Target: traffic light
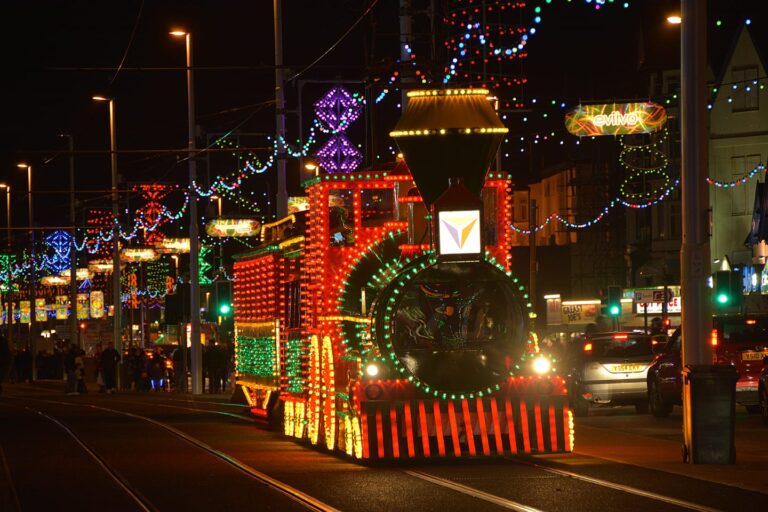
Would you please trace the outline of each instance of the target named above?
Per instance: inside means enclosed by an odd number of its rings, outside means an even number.
[[[216,281],[215,287],[216,314],[222,319],[230,317],[232,312],[231,291],[231,283],[228,281]]]
[[[713,273],[713,301],[716,308],[728,308],[737,307],[741,305],[743,298],[743,289],[739,273],[731,271],[724,270]]]
[[[607,310],[608,314],[612,317],[617,317],[621,316],[621,306],[622,288],[619,286],[608,286],[607,291]]]

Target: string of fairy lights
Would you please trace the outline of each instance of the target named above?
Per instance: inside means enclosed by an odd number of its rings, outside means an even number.
[[[454,53],[441,81],[472,78],[469,73],[462,74],[474,58],[484,53],[477,48],[485,46],[485,53],[498,61],[510,61],[527,56],[526,47],[531,36],[536,34],[541,25],[545,11],[554,1],[546,0],[533,3],[533,18],[515,29],[514,34],[501,32],[502,28],[494,28],[495,32],[473,20],[479,13],[480,0],[460,0],[447,22],[462,31],[461,36],[445,42],[447,48]],[[615,207],[648,208],[664,200],[679,186],[679,180],[671,178],[666,172],[669,162],[659,146],[664,137],[649,145],[631,146],[622,142],[620,165],[630,173],[620,187],[619,195],[610,201],[593,217],[583,222],[573,222],[558,213],[552,213],[539,225],[526,230],[511,226],[514,231],[524,234],[539,231],[552,222],[558,222],[570,229],[586,229],[601,221]],[[317,142],[317,134],[334,135],[342,133],[360,115],[357,106],[349,106],[331,123],[317,116],[311,123],[309,134],[304,142],[299,140],[292,144],[282,137],[271,139],[272,149],[264,161],[250,152],[240,169],[225,176],[217,176],[207,188],[193,182],[192,189],[195,197],[208,197],[220,193],[242,208],[256,214],[263,212],[254,199],[256,191],[244,192],[242,186],[248,178],[265,173],[275,165],[280,150],[295,158],[306,157]],[[185,218],[192,195],[189,190],[178,188],[182,195],[181,205],[174,210],[165,204],[150,214],[138,211],[129,227],[119,226],[119,238],[129,243],[158,230],[162,224],[175,222]],[[18,260],[9,259],[0,261],[0,266],[10,267],[9,271],[0,273],[0,282],[18,278],[34,268],[36,272],[53,271],[63,260],[63,255],[54,249],[54,255],[37,252],[34,260],[26,250]],[[95,255],[112,242],[113,233],[110,221],[103,228],[79,229],[74,243],[75,251]],[[539,111],[521,116],[522,123],[527,123],[535,115],[542,119],[555,118],[572,104],[561,99],[532,98],[528,103],[513,96],[511,105],[518,108],[535,106]],[[563,128],[505,138],[504,144],[520,143],[519,152],[525,152],[533,145],[556,142],[563,146],[568,139],[560,136],[565,134]],[[755,79],[713,87],[708,108],[712,110],[716,96],[726,93],[729,104],[738,93],[765,90],[766,76]],[[726,183],[707,176],[706,183],[719,188],[737,187],[766,172],[765,166],[760,164],[740,178]],[[409,65],[414,68],[418,80],[425,84],[431,81],[428,73],[420,70],[416,53],[406,44],[407,62],[397,61],[396,65]],[[395,70],[386,81],[386,85],[374,100],[377,105],[391,92],[400,90],[397,86],[403,75]],[[484,1],[485,9],[499,11],[519,9],[526,6],[526,2],[501,1]],[[628,9],[629,2],[609,0],[583,0],[598,10],[613,3]],[[497,85],[522,85],[526,78],[512,77],[499,73]],[[633,190],[631,183],[638,180],[658,184],[651,190]],[[216,143],[221,147],[231,148],[239,159],[242,155],[237,146],[223,137]],[[205,238],[204,248],[228,243],[229,239]],[[672,105],[679,99],[676,93],[658,100],[665,105]],[[650,166],[642,167],[633,164],[637,157],[655,160]],[[357,92],[350,95],[358,106],[366,105],[366,99]],[[252,244],[237,237],[238,243],[250,248]],[[269,201],[268,193],[262,191],[262,197]],[[578,146],[582,141],[577,139],[572,142]],[[715,25],[719,28],[723,24],[718,20]],[[157,294],[165,294],[160,290],[155,290]]]

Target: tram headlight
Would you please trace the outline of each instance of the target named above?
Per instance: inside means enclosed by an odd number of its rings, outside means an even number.
[[[374,363],[370,363],[366,366],[365,371],[366,375],[370,377],[376,377],[379,373],[379,366]]]
[[[534,372],[540,375],[548,374],[551,369],[551,363],[549,359],[543,356],[539,356],[534,359],[532,365]]]

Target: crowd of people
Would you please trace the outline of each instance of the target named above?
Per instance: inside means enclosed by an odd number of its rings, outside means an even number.
[[[112,393],[117,391],[119,381],[122,389],[137,391],[163,391],[186,392],[190,366],[190,352],[177,347],[171,350],[157,346],[150,351],[135,346],[131,347],[121,356],[110,341],[105,349],[100,343],[93,348],[90,354],[76,344],[60,343],[50,353],[41,351],[35,361],[28,346],[17,348],[10,346],[6,338],[0,334],[0,393],[3,382],[28,383],[33,380],[33,364],[37,363],[37,379],[64,380],[64,393],[72,395],[88,393],[88,382],[97,384],[99,392]],[[204,347],[202,360],[204,391],[210,393],[223,393],[228,391],[234,383],[234,353],[225,346],[211,343]]]

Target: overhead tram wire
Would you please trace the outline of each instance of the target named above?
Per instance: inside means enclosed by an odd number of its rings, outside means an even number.
[[[118,75],[122,69],[133,42],[142,14],[145,1],[142,0],[136,18],[129,40],[120,62],[118,66],[107,87],[111,87],[115,81]]]

